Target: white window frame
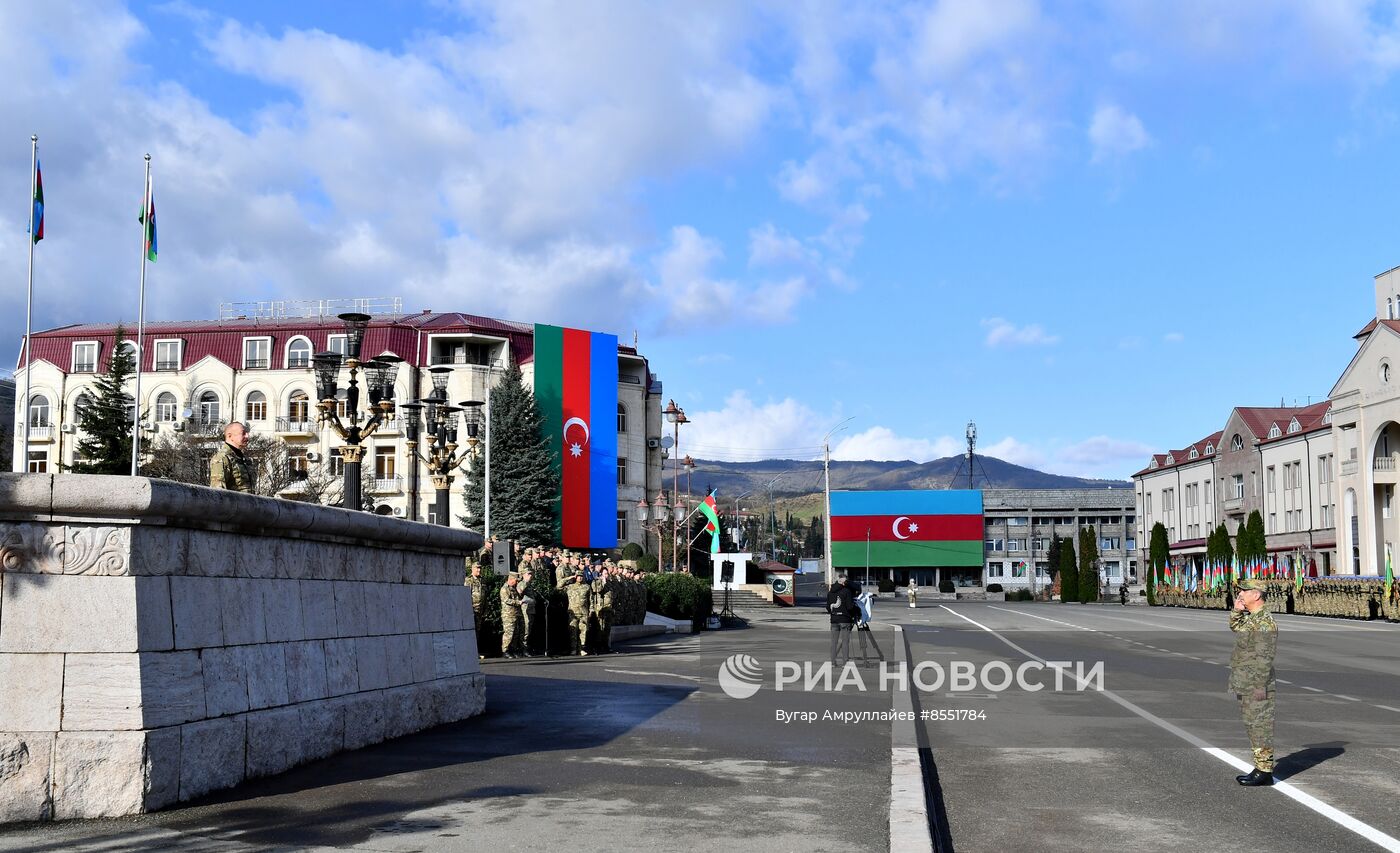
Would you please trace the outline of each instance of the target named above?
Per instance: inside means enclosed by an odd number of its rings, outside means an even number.
[[[344,334],[330,334],[327,339],[327,351],[336,352],[343,356],[347,355],[348,343],[348,335]],[[338,349],[336,346],[337,340],[340,345]]]
[[[218,392],[210,388],[206,388],[199,391],[192,402],[192,415],[198,424],[204,425],[222,422],[223,401]],[[215,397],[213,403],[217,408],[218,418],[206,418],[206,411],[204,407],[208,404],[203,400],[204,394],[211,394]]]
[[[153,406],[155,414],[155,422],[160,423],[172,423],[179,419],[181,411],[179,397],[174,392],[168,391],[160,391],[155,398],[155,402]],[[161,407],[165,405],[171,405],[170,417],[163,419]],[[170,396],[173,402],[168,404],[162,403],[161,398],[166,395]]]
[[[392,479],[397,476],[397,448],[391,445],[379,445],[374,448],[372,459],[374,465],[375,479],[384,480]],[[381,462],[387,462],[387,472],[381,468]]]
[[[98,367],[100,363],[100,341],[79,341],[73,343],[71,348],[70,369],[70,373],[97,373]],[[79,348],[90,346],[93,348],[92,370],[79,370],[76,355]]]
[[[620,509],[617,513],[617,523],[616,536],[618,541],[622,542],[627,540],[628,524],[629,521],[628,512]]]
[[[46,450],[30,450],[26,462],[26,472],[31,473],[47,473],[49,461],[49,452]]]
[[[40,428],[53,426],[53,404],[48,395],[42,391],[38,391],[31,394],[25,417],[31,428],[39,427]],[[43,400],[43,423],[36,423],[34,416],[35,401]]]
[[[250,336],[242,338],[242,365],[241,369],[271,369],[271,350],[272,336]],[[252,342],[261,342],[265,343],[267,352],[266,359],[267,365],[262,368],[248,368],[248,345]]]
[[[309,338],[304,335],[294,335],[288,340],[284,346],[284,359],[283,363],[285,369],[299,369],[310,368],[315,354],[315,348]],[[290,352],[292,345],[300,341],[304,341],[308,349],[307,361],[305,365],[292,365],[290,361]]]
[[[161,346],[164,344],[174,344],[176,348],[176,358],[173,360],[175,365],[174,370],[178,372],[183,369],[183,339],[178,338],[174,339],[158,339],[152,342],[155,348],[155,359],[153,363],[153,370],[160,370],[159,364],[165,363],[160,359]]]
[[[261,390],[256,388],[246,393],[242,410],[243,419],[249,421],[268,421],[270,402],[267,394]],[[250,398],[255,394],[261,395],[262,417],[256,418],[252,417],[249,407],[253,402]]]

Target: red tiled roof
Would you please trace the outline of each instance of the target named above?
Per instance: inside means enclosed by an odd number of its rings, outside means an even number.
[[[1379,321],[1373,318],[1357,333],[1352,337],[1357,338],[1361,338],[1367,335],[1376,328],[1378,322]]]
[[[1326,429],[1330,429],[1330,425],[1323,422],[1325,416],[1330,409],[1330,401],[1322,401],[1315,404],[1291,410],[1292,414],[1282,419],[1270,423],[1277,423],[1281,431],[1281,435],[1272,439],[1268,437],[1268,428],[1265,429],[1264,437],[1259,440],[1261,444],[1281,441],[1296,436]],[[1300,431],[1289,434],[1288,427],[1295,416],[1299,422]]]
[[[1152,460],[1157,463],[1155,468],[1150,465],[1146,468],[1132,475],[1136,477],[1165,469],[1198,462],[1202,459],[1214,456],[1219,450],[1219,443],[1223,431],[1217,431],[1184,448],[1172,451],[1168,454],[1154,454]],[[1190,452],[1194,448],[1199,455],[1194,459],[1190,458]],[[1207,453],[1206,448],[1208,444],[1213,446],[1212,452]],[[1167,463],[1168,455],[1172,459],[1171,464]]]

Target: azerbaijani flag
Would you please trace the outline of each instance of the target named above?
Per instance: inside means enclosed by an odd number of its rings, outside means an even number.
[[[831,565],[840,568],[853,568],[866,566],[868,541],[869,565],[887,567],[981,567],[983,563],[983,505],[981,492],[973,490],[909,490],[905,491],[840,491],[831,493]]]
[[[32,223],[32,240],[35,244],[44,238],[44,202],[41,169],[37,159],[35,166]]]
[[[699,511],[707,520],[706,531],[713,533],[710,550],[712,554],[719,552],[721,533],[720,523],[715,496],[716,492],[712,489],[705,499],[698,507]]]
[[[618,344],[616,336],[538,324],[534,329],[534,393],[542,412],[544,434],[549,445],[561,488],[559,511],[561,544],[568,548],[616,548],[618,435]]]
[[[144,226],[145,234],[145,249],[147,259],[154,263],[157,259],[156,214],[153,197],[153,184],[148,179],[148,185],[146,189],[146,197],[143,201],[142,209],[137,220]]]

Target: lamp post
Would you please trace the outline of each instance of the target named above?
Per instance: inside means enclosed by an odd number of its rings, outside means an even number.
[[[344,463],[343,507],[355,510],[362,509],[361,474],[365,440],[394,415],[394,383],[401,359],[388,355],[369,361],[361,361],[361,348],[370,317],[366,314],[350,312],[339,315],[346,332],[346,353],[322,352],[313,358],[318,397],[319,421],[329,423],[346,443],[337,449]],[[349,369],[344,418],[337,410],[338,377],[342,366]],[[360,390],[357,376],[362,370],[365,376],[369,405],[364,413],[360,413]]]
[[[776,476],[767,483],[765,488],[767,489],[769,498],[770,520],[770,547],[769,560],[776,560],[776,516],[773,491],[773,485],[787,473],[783,473]]]
[[[636,506],[638,521],[643,530],[656,533],[658,547],[658,562],[661,554],[662,534],[665,524],[669,519],[670,512],[665,491],[658,493],[652,506],[648,505],[645,499],[639,500]]]
[[[683,409],[677,406],[672,398],[663,412],[667,421],[673,425],[674,454],[678,461],[674,469],[673,484],[673,494],[679,494],[680,451],[679,440],[679,427],[689,422]],[[672,569],[676,568],[678,560],[679,524],[681,519],[673,516],[672,521],[673,544],[672,559]]]
[[[429,369],[434,389],[427,398],[400,406],[406,414],[406,455],[412,465],[425,464],[435,490],[435,508],[436,524],[450,527],[450,492],[454,471],[474,453],[479,443],[481,401],[467,400],[455,406],[447,404],[447,385],[452,369],[440,366]],[[458,453],[459,422],[465,417],[466,447]],[[426,446],[425,452],[419,450],[420,434]]]
[[[846,424],[853,420],[855,416],[851,416],[842,421],[827,432],[823,439],[824,461],[824,532],[825,536],[824,551],[824,579],[828,588],[834,581],[834,575],[832,565],[832,543],[830,485],[830,453],[829,440],[834,433],[843,430]]]

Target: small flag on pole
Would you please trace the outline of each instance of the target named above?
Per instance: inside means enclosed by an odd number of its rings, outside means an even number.
[[[36,159],[34,183],[32,239],[33,243],[37,243],[44,238],[44,204],[41,169]]]
[[[720,548],[720,524],[715,497],[715,492],[713,488],[699,507],[699,511],[707,520],[706,532],[712,532],[711,553],[718,553]]]
[[[145,226],[145,238],[146,256],[149,261],[153,262],[157,261],[157,247],[156,214],[154,203],[152,182],[148,180],[146,195],[137,221]]]

